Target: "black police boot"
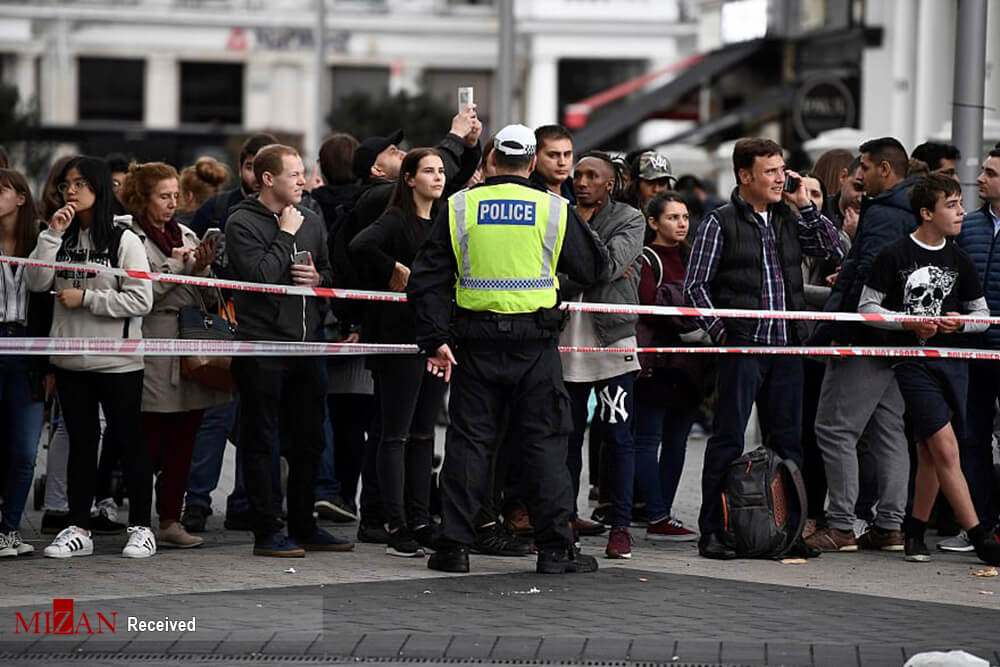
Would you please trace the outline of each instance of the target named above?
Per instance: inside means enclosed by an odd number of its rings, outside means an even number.
[[[711,533],[701,536],[698,545],[699,555],[705,558],[723,560],[731,560],[737,557],[736,552],[719,540],[716,534]]]
[[[536,568],[536,572],[542,574],[560,574],[593,572],[598,570],[598,561],[592,556],[583,554],[574,546],[570,545],[569,547],[556,549],[539,549]]]
[[[491,556],[513,557],[526,556],[531,552],[530,545],[509,533],[498,523],[494,523],[489,526],[478,529],[475,541],[470,549],[474,553]]]
[[[446,546],[441,543],[437,551],[430,556],[427,563],[429,569],[454,573],[467,573],[470,571],[469,562],[469,551],[468,547],[461,545],[452,545]]]

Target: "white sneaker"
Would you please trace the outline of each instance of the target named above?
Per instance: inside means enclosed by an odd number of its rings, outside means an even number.
[[[17,533],[13,532],[11,533],[0,533],[0,558],[12,557],[16,557],[18,554],[16,547],[14,545],[14,537]]]
[[[940,541],[937,545],[938,550],[952,552],[969,552],[974,551],[974,547],[969,540],[965,531],[961,531],[958,535]]]
[[[150,528],[141,526],[131,526],[127,528],[128,536],[128,541],[122,552],[122,557],[135,558],[147,558],[155,554],[157,549],[156,540],[154,535]]]
[[[45,557],[58,558],[64,558],[93,555],[93,542],[89,532],[74,526],[69,526],[61,531],[49,546],[44,549],[43,553]]]

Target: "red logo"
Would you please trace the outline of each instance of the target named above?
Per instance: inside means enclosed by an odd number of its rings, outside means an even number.
[[[76,616],[75,611],[75,603],[73,599],[53,599],[52,611],[36,612],[26,619],[21,612],[15,612],[15,634],[46,634],[63,635],[115,633],[117,612],[110,612],[110,620],[102,611],[90,616],[82,611]]]

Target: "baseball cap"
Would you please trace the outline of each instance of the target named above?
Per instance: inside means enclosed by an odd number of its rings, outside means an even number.
[[[504,127],[496,134],[494,141],[494,148],[505,155],[514,157],[519,156],[530,156],[536,153],[536,141],[534,131],[522,124],[512,124]]]
[[[404,138],[404,130],[400,129],[385,137],[375,136],[364,139],[359,145],[355,151],[353,165],[353,172],[358,179],[364,180],[369,177],[371,168],[380,153],[391,145],[398,145]]]
[[[639,156],[639,168],[638,178],[649,181],[672,177],[672,168],[669,159],[661,153],[653,151],[646,151]]]

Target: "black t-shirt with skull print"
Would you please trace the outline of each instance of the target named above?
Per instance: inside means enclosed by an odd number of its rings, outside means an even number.
[[[908,236],[885,247],[876,258],[867,281],[869,287],[885,294],[882,306],[888,310],[913,315],[940,316],[947,312],[969,313],[967,304],[983,297],[983,291],[975,265],[969,256],[950,239],[939,249],[930,249]],[[968,344],[967,336],[960,334],[939,334],[928,340],[927,345],[942,347],[959,347]],[[915,345],[918,341],[913,331],[892,333],[890,345]]]

